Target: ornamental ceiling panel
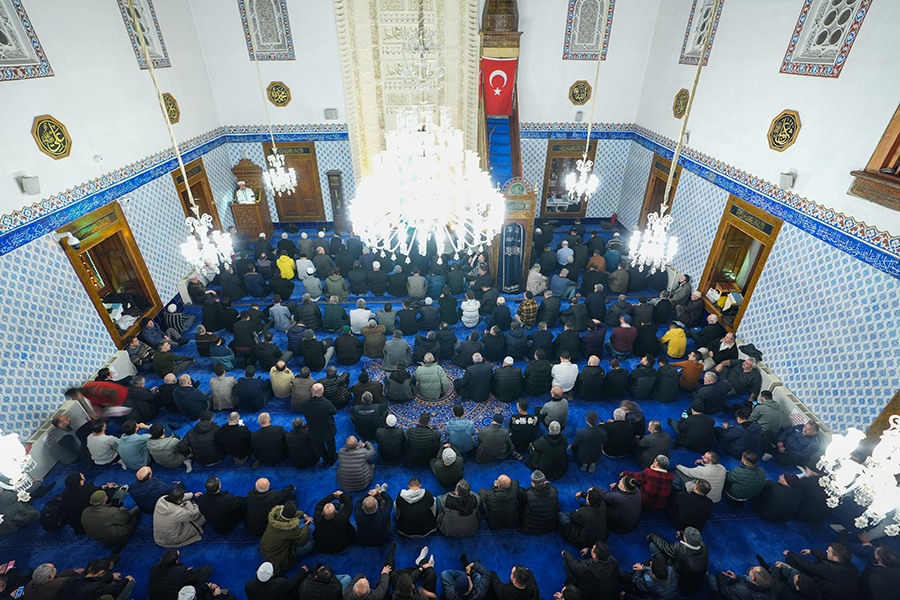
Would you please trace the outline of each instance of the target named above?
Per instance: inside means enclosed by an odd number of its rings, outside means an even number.
[[[354,172],[363,176],[370,172],[371,158],[384,148],[384,131],[394,128],[394,116],[398,108],[409,106],[448,106],[452,109],[453,125],[465,132],[466,148],[475,151],[477,147],[479,21],[478,0],[461,0],[452,3],[432,0],[335,0],[335,10],[349,134],[353,156]],[[404,43],[410,36],[419,37],[428,35],[440,48],[420,64],[424,78],[434,81],[435,77],[443,76],[441,84],[422,87],[412,80],[409,69],[411,56],[404,52]]]

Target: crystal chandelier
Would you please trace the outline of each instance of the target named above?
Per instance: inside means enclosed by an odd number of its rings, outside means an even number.
[[[363,242],[376,252],[395,260],[397,252],[406,255],[415,247],[424,253],[426,242],[434,240],[439,254],[452,253],[457,260],[460,253],[475,249],[480,253],[502,228],[505,206],[501,193],[492,187],[489,175],[480,169],[478,154],[465,149],[463,132],[451,126],[451,108],[427,106],[429,92],[437,97],[443,75],[441,49],[434,31],[426,32],[423,1],[419,0],[418,28],[405,33],[402,52],[404,63],[399,72],[409,86],[416,89],[419,106],[398,108],[396,112],[397,130],[385,132],[385,150],[372,157],[372,172],[361,181],[357,188],[356,198],[350,202],[349,214],[354,230]]]
[[[152,61],[143,35],[137,35],[150,73],[169,134],[182,178],[185,184],[185,191],[193,216],[188,216],[185,221],[190,234],[181,247],[185,259],[198,271],[208,270],[218,273],[220,261],[229,265],[232,261],[232,246],[230,236],[213,229],[213,219],[208,213],[200,214],[200,209],[193,196],[177,141],[168,114]],[[132,0],[128,0],[129,10],[136,29],[139,22],[136,16]]]
[[[669,169],[669,173],[663,199],[658,212],[649,214],[643,234],[639,230],[635,231],[630,242],[632,264],[642,272],[648,266],[650,274],[661,271],[674,260],[677,249],[677,238],[669,233],[669,227],[674,220],[669,212],[669,201],[673,182],[677,172],[677,167],[699,79],[706,59],[713,27],[710,21],[706,31],[703,47],[698,61],[694,79],[672,160]],[[717,14],[721,0],[715,0],[711,14]]]
[[[407,255],[411,249],[418,246],[424,252],[425,243],[433,238],[440,254],[452,252],[458,260],[459,253],[472,249],[482,250],[484,245],[489,244],[502,226],[504,211],[503,199],[498,190],[492,188],[489,175],[480,169],[478,154],[464,149],[463,132],[450,126],[450,108],[441,106],[439,121],[435,123],[430,110],[408,107],[397,111],[397,129],[386,133],[386,150],[373,157],[372,173],[361,182],[349,209],[354,229],[364,243],[384,256],[390,253],[393,261],[397,252]]]
[[[286,168],[284,155],[279,154],[277,150],[266,98],[266,94],[257,57],[257,48],[253,32],[253,25],[248,16],[247,26],[249,33],[254,65],[255,65],[272,145],[270,154],[267,158],[269,165],[263,175],[266,184],[279,196],[292,193],[297,186],[297,176],[294,168]]]
[[[608,13],[605,1],[602,8],[603,14],[602,26],[599,31],[601,36],[596,65],[594,85],[591,91],[591,103],[585,148],[581,159],[577,161],[575,171],[567,174],[565,180],[567,195],[570,201],[580,204],[587,201],[596,190],[599,184],[599,179],[592,171],[594,162],[589,159],[590,145],[596,99],[598,91],[599,73],[602,55],[603,40],[606,36]]]
[[[28,474],[35,466],[35,462],[31,456],[26,453],[25,449],[18,438],[18,434],[0,434],[0,488],[18,492],[20,501],[28,501],[27,497],[23,500],[23,495],[28,496],[27,491],[31,488],[33,483],[32,479]]]
[[[827,505],[831,508],[837,507],[843,497],[852,494],[855,501],[867,510],[854,521],[856,526],[861,529],[881,522],[890,512],[894,511],[893,522],[885,527],[885,534],[895,537],[900,531],[900,490],[897,479],[900,474],[900,416],[892,415],[889,420],[891,426],[883,432],[880,442],[862,464],[852,456],[865,434],[856,428],[849,428],[845,435],[835,435],[818,463],[818,467],[826,473],[818,481],[828,494]]]

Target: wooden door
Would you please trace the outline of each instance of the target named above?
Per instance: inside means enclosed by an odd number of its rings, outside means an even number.
[[[200,215],[209,214],[213,220],[214,229],[222,230],[222,226],[208,179],[202,161],[202,157],[185,165],[185,169],[188,179],[186,186],[180,168],[172,173],[173,179],[177,189],[185,216],[194,216],[187,193],[187,186],[189,185],[194,200],[200,210]]]
[[[733,227],[729,229],[720,256],[719,271],[726,271],[737,274],[741,271],[748,253],[752,245],[753,239],[750,235],[738,228]]]
[[[325,211],[315,151],[315,142],[296,142],[277,145],[278,153],[285,157],[285,164],[288,169],[293,168],[297,176],[297,185],[293,191],[275,195],[275,201],[278,214],[278,220],[284,222],[316,222],[325,221]],[[263,144],[265,156],[269,155],[272,144],[268,142]]]
[[[638,224],[642,229],[646,224],[647,216],[652,213],[658,213],[665,197],[665,191],[672,162],[658,155],[654,155],[654,157]],[[668,211],[671,211],[677,185],[682,169],[679,165],[675,172],[675,176],[669,198]]]

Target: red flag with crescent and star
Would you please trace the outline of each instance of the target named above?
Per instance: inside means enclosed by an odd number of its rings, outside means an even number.
[[[482,65],[485,111],[489,115],[511,115],[513,106],[513,95],[517,58],[492,58],[482,57]]]

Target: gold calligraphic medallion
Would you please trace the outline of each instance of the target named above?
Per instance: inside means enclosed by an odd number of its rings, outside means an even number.
[[[580,80],[575,82],[569,89],[569,100],[575,105],[584,105],[591,97],[592,89],[590,85],[587,81]]]
[[[689,99],[689,91],[686,89],[681,89],[675,96],[672,107],[673,115],[677,120],[683,118],[686,112]]]
[[[291,94],[289,88],[282,82],[278,81],[274,81],[267,87],[267,96],[271,103],[279,107],[287,106],[291,100]]]
[[[41,151],[56,160],[70,156],[72,141],[65,126],[50,115],[44,115],[35,117],[31,131],[34,139]]]
[[[768,142],[770,149],[780,152],[783,151],[795,143],[801,127],[799,115],[796,111],[790,110],[784,110],[777,116],[773,120],[767,135]]]
[[[180,110],[177,102],[173,96],[168,93],[164,93],[163,96],[164,103],[168,120],[173,124],[178,123],[180,119]]]

